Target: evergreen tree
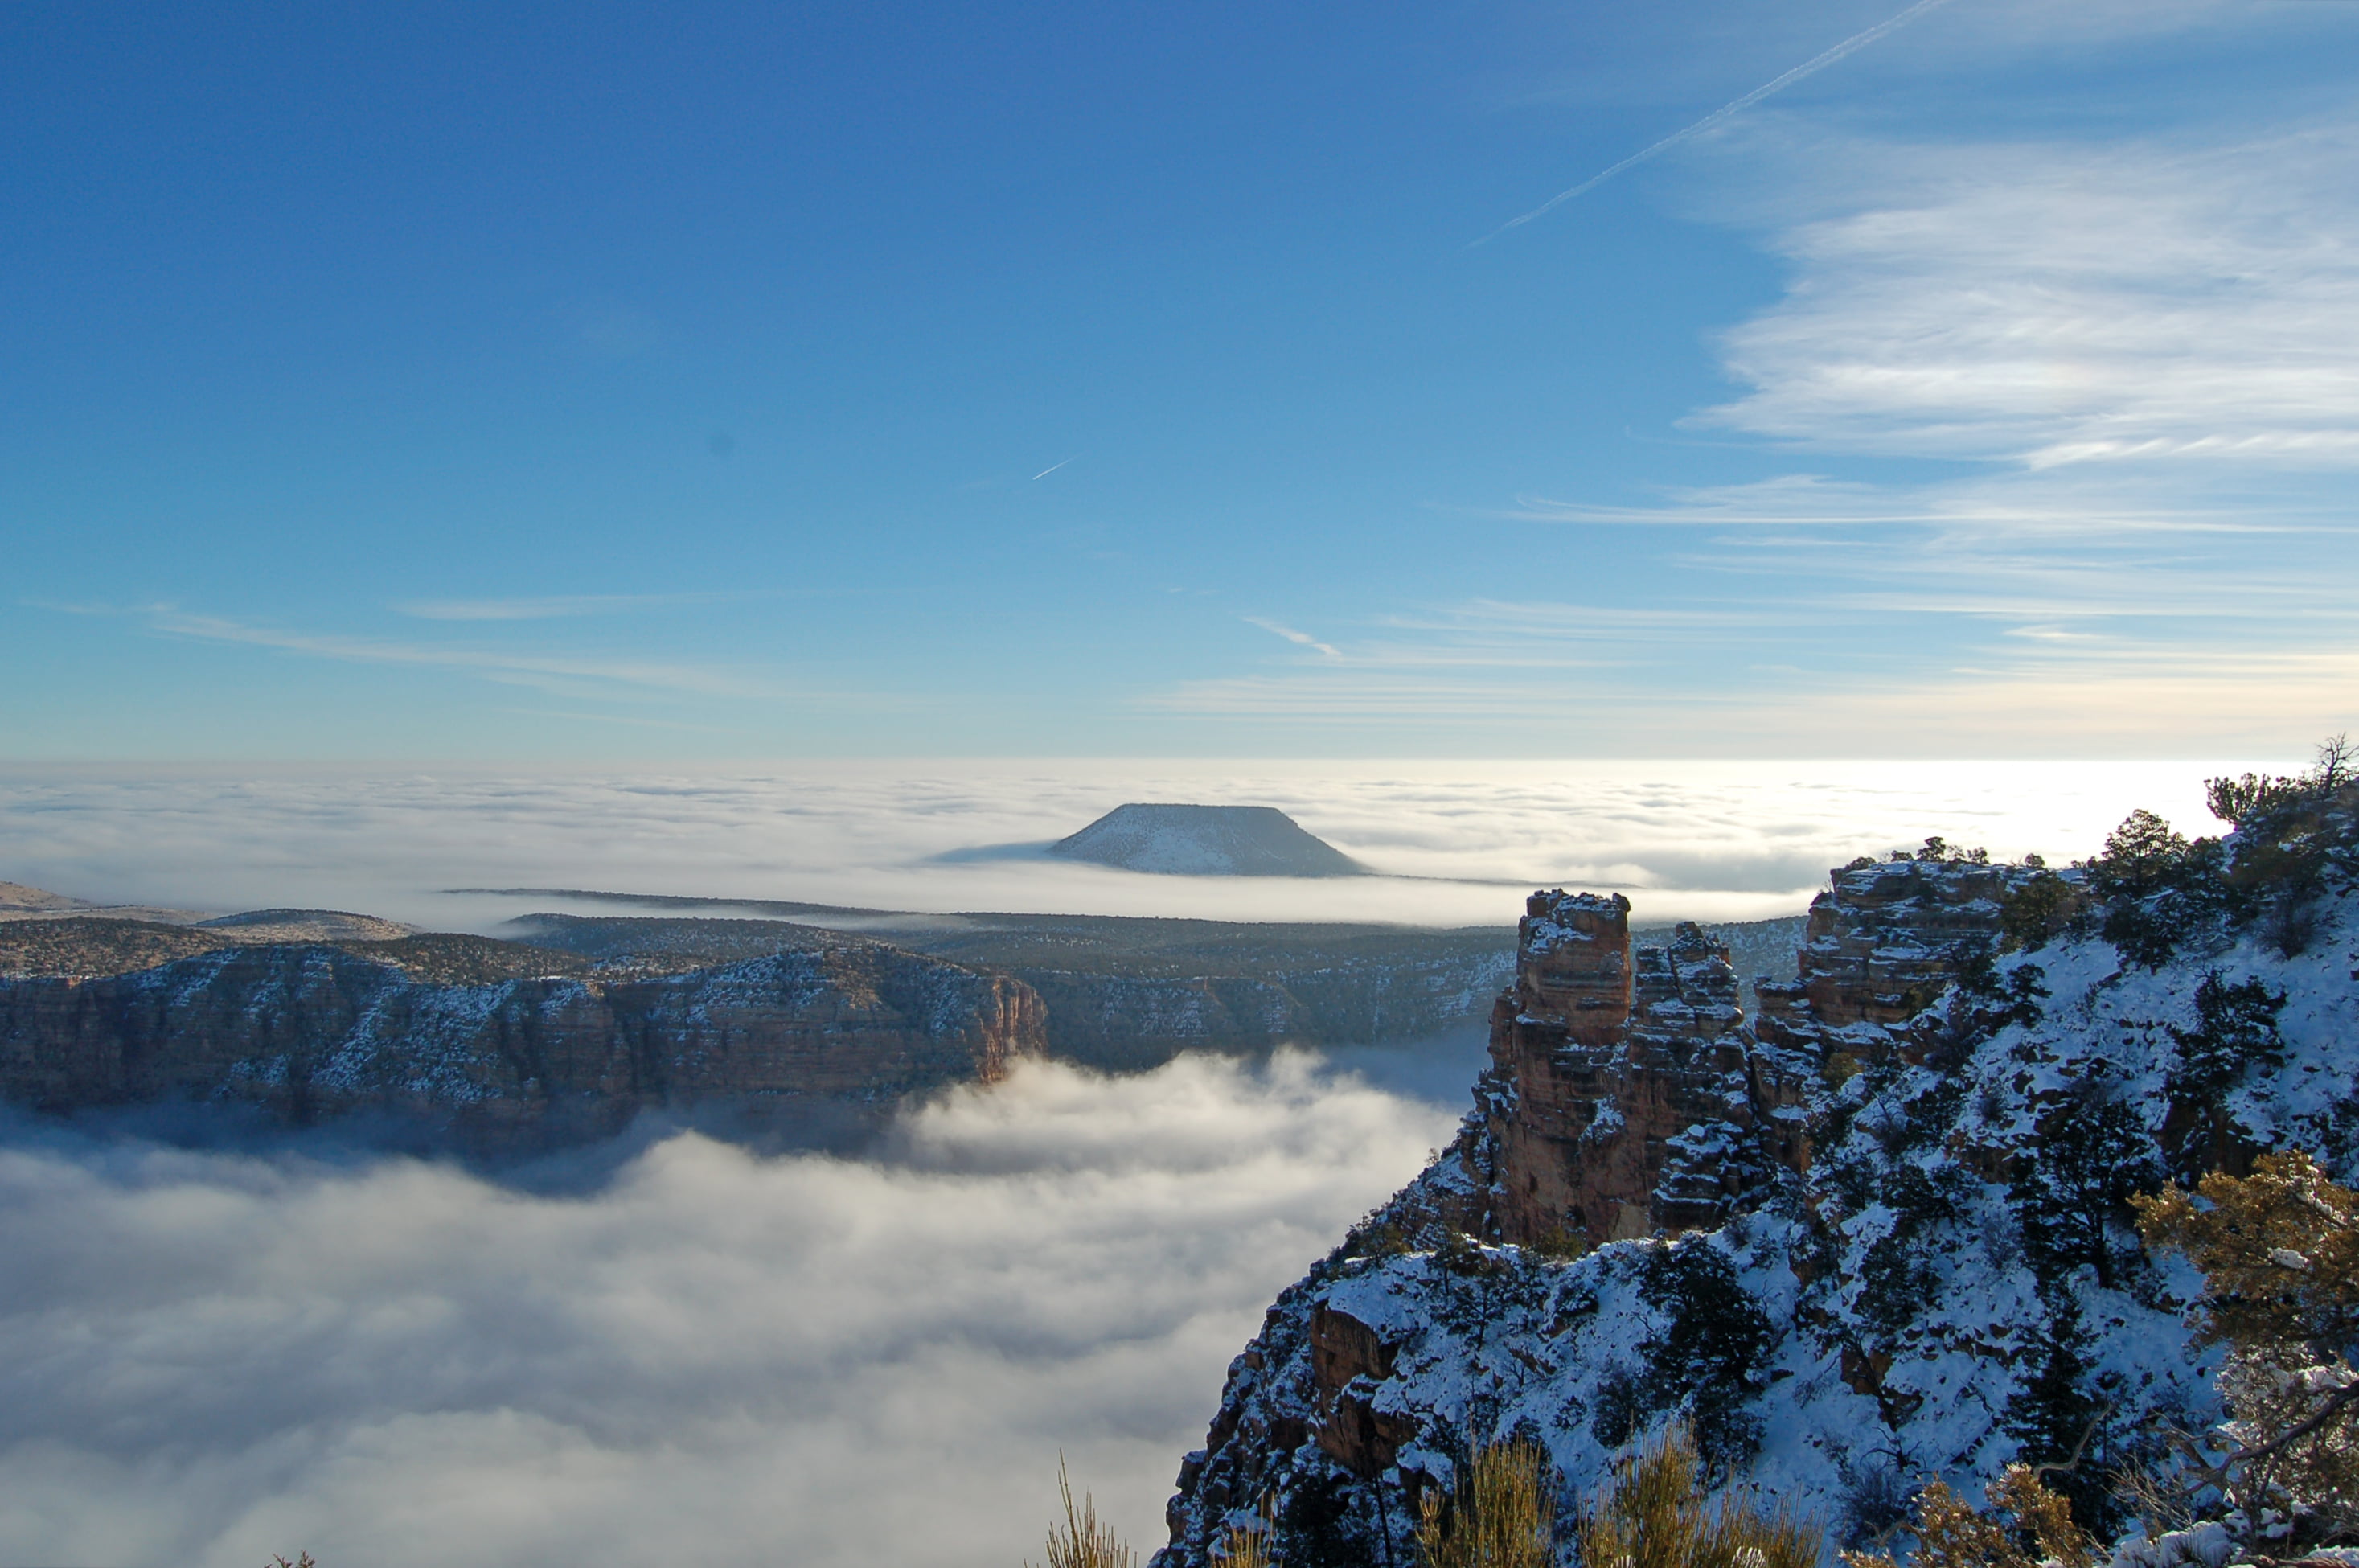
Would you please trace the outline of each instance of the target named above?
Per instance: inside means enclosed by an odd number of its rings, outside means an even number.
[[[2122,1522],[2111,1483],[2104,1421],[2110,1407],[2090,1388],[2092,1342],[2078,1300],[2068,1288],[2046,1293],[2049,1312],[2046,1353],[2037,1371],[2012,1394],[2002,1414],[2002,1429],[2017,1443],[2020,1461],[2043,1471],[2046,1483],[2068,1500],[2075,1522],[2097,1539],[2110,1539]]]
[[[1696,1449],[1711,1467],[1723,1472],[1750,1459],[1760,1442],[1759,1420],[1748,1408],[1763,1387],[1773,1334],[1767,1313],[1739,1281],[1734,1266],[1723,1252],[1700,1237],[1654,1250],[1639,1289],[1647,1304],[1669,1314],[1669,1323],[1642,1345],[1652,1377],[1641,1403],[1658,1410],[1684,1401]]]
[[[2154,813],[2140,808],[2125,820],[2107,839],[2100,855],[2084,864],[2090,889],[2104,909],[2099,932],[2130,962],[2158,970],[2204,921],[2223,912],[2228,905],[2225,855],[2218,839],[2189,841]]]
[[[2084,1081],[2070,1102],[2047,1116],[2022,1168],[2010,1183],[2010,1198],[2021,1233],[2025,1255],[2044,1289],[2052,1289],[2079,1267],[2090,1268],[2099,1287],[2115,1288],[2126,1283],[2141,1250],[2130,1227],[2130,1200],[2161,1185],[2150,1135],[2135,1108],[2097,1081]]]

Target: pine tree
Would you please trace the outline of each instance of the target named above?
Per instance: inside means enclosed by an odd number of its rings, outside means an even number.
[[[2050,1486],[2067,1500],[2077,1525],[2099,1539],[2110,1538],[2122,1521],[2109,1479],[2109,1434],[2103,1429],[2110,1408],[2088,1386],[2092,1368],[2087,1354],[2092,1342],[2078,1301],[2068,1290],[2053,1291],[2045,1356],[2034,1376],[2017,1388],[2003,1411],[2003,1429],[2017,1442],[2020,1460],[2043,1470]]]

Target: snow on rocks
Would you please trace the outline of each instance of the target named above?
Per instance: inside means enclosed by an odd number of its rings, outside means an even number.
[[[2078,888],[2080,875],[1944,858],[1845,867],[1815,906],[1795,979],[1758,984],[1759,1013],[1738,1015],[1725,960],[1699,931],[1632,954],[1625,899],[1545,892],[1530,900],[1516,977],[1494,1011],[1493,1065],[1451,1149],[1281,1297],[1232,1372],[1205,1447],[1184,1462],[1157,1568],[1201,1568],[1223,1526],[1267,1505],[1302,1557],[1407,1562],[1418,1494],[1450,1482],[1469,1444],[1521,1434],[1546,1446],[1573,1497],[1588,1495],[1627,1443],[1673,1420],[1689,1421],[1722,1480],[1754,1486],[1854,1541],[1897,1523],[1915,1484],[1940,1475],[1973,1497],[2011,1460],[2059,1458],[2085,1437],[2093,1472],[2153,1455],[2163,1422],[2201,1430],[2221,1420],[2211,1381],[2219,1353],[2192,1344],[2183,1315],[2201,1281],[2181,1260],[2146,1255],[2126,1225],[2125,1196],[2160,1184],[2194,1136],[2185,1054],[2207,1025],[2195,997],[2202,985],[2255,982],[2274,1044],[2234,1066],[2216,1105],[2217,1138],[2233,1159],[2286,1141],[2311,1149],[2341,1180],[2359,1173],[2358,899],[2329,899],[2321,940],[2296,957],[2223,925],[2150,970],[2085,933],[2008,949],[2007,910],[2027,887]],[[2128,1549],[2121,1568],[2224,1568],[2234,1530],[2205,1526]]]

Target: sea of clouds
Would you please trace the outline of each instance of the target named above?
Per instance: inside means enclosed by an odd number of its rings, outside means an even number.
[[[450,887],[561,887],[785,900],[924,911],[1019,910],[1264,920],[1379,920],[1445,924],[1510,924],[1532,886],[1627,889],[1642,920],[1744,919],[1799,912],[1832,866],[1936,835],[2004,855],[2087,855],[2133,807],[2158,809],[2190,831],[2218,831],[2201,803],[2204,776],[2257,765],[2245,762],[984,762],[803,764],[637,773],[590,770],[5,768],[0,770],[0,877],[98,900],[222,911],[266,907],[342,908],[447,928],[482,929],[552,899],[449,896]],[[1275,805],[1385,877],[1331,881],[1147,877],[1045,857],[1038,849],[1127,800]]]
[[[1464,1035],[1419,1051],[1284,1054],[1260,1066],[1193,1057],[1124,1080],[1046,1064],[907,1110],[877,1145],[854,1152],[765,1152],[663,1127],[526,1171],[490,1173],[306,1137],[201,1148],[114,1126],[0,1119],[0,1565],[246,1568],[307,1549],[327,1568],[748,1563],[1006,1567],[1039,1554],[1060,1452],[1128,1539],[1151,1547],[1180,1456],[1201,1442],[1226,1367],[1273,1296],[1449,1138],[1480,1047]],[[1533,884],[1628,887],[1643,920],[1793,913],[1833,864],[1937,834],[2005,854],[2087,855],[2128,809],[2146,804],[2201,830],[2202,764],[987,764],[711,768],[673,772],[12,768],[0,777],[0,877],[97,899],[194,909],[331,906],[475,930],[551,899],[448,895],[452,887],[562,887],[892,907],[1507,924]],[[1142,877],[1043,859],[1036,848],[1127,800],[1275,804],[1387,877],[1330,882]]]
[[[760,1155],[687,1131],[495,1180],[451,1165],[318,1146],[231,1153],[18,1120],[0,1134],[0,1563],[246,1568],[307,1549],[327,1568],[781,1563],[817,1568],[1008,1568],[1040,1554],[1061,1455],[1128,1539],[1151,1549],[1181,1453],[1201,1443],[1224,1371],[1273,1296],[1447,1139],[1460,1108],[1295,1053],[1256,1067],[1195,1056],[1126,1080],[1034,1064],[997,1088],[954,1092],[905,1116],[866,1156]]]

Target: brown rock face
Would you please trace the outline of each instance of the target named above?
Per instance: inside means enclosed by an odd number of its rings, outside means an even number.
[[[1202,1450],[1187,1457],[1167,1515],[1171,1540],[1152,1568],[1209,1568],[1235,1514],[1270,1497],[1312,1499],[1311,1517],[1351,1517],[1372,1562],[1391,1562],[1444,1431],[1483,1409],[1538,1413],[1552,1400],[1561,1424],[1593,1418],[1608,1385],[1581,1358],[1582,1292],[1538,1289],[1551,1270],[1469,1241],[1475,1235],[1545,1249],[1715,1226],[1760,1199],[1780,1166],[1808,1174],[1812,1114],[1824,1116],[1837,1053],[1863,1062],[1945,1049],[1957,1029],[1950,1008],[1928,1006],[2000,938],[2005,895],[2042,871],[1943,858],[1843,868],[1815,904],[1793,982],[1759,982],[1764,1017],[1745,1018],[1727,949],[1690,924],[1660,948],[1632,948],[1625,899],[1554,891],[1533,895],[1521,928],[1515,980],[1494,1007],[1490,1068],[1476,1088],[1476,1113],[1453,1146],[1284,1295],[1232,1372]],[[1906,1349],[1871,1338],[1842,1343],[1834,1371],[1854,1392],[1876,1400],[1887,1432],[1903,1425],[1928,1396],[1894,1372]],[[1788,1260],[1805,1282],[1830,1266],[1799,1248]],[[1797,1305],[1815,1334],[1837,1325],[1833,1309]],[[1504,1321],[1526,1325],[1522,1348],[1498,1336]],[[1509,1282],[1533,1282],[1520,1307]],[[1601,1361],[1624,1354],[1606,1339]]]
[[[1756,983],[1762,1014],[1747,1027],[1726,950],[1691,924],[1677,928],[1668,947],[1631,950],[1625,898],[1555,891],[1532,895],[1520,930],[1516,980],[1494,1008],[1491,1071],[1481,1090],[1495,1160],[1491,1227],[1506,1241],[1611,1240],[1717,1225],[1779,1164],[1801,1172],[1810,1159],[1804,1103],[1810,1083],[1838,1051],[1865,1061],[1913,1049],[1904,1029],[1955,976],[1965,955],[1997,944],[2004,896],[2035,870],[1951,861],[1898,861],[1838,870],[1813,905],[1795,981]]]
[[[1310,1354],[1318,1421],[1314,1431],[1319,1446],[1358,1475],[1374,1477],[1390,1465],[1400,1446],[1417,1435],[1416,1423],[1372,1409],[1365,1387],[1354,1387],[1364,1377],[1372,1384],[1391,1376],[1398,1346],[1384,1343],[1373,1329],[1343,1312],[1322,1303],[1313,1309],[1310,1326]]]
[[[2003,898],[2040,872],[2027,866],[1901,860],[1832,871],[1830,888],[1814,899],[1794,982],[1756,984],[1757,1032],[1765,1040],[1832,1051],[1845,1039],[1873,1052],[1883,1032],[1916,1016],[1956,975],[1962,953],[1995,948],[2002,932]]]
[[[1630,950],[1627,899],[1551,892],[1533,895],[1522,924],[1516,982],[1495,1009],[1486,1122],[1497,1159],[1493,1225],[1504,1239],[1531,1243],[1575,1235],[1593,1244],[1714,1222],[1757,1176],[1741,1158],[1754,1117],[1744,1080],[1743,1018],[1726,951],[1691,924],[1679,928],[1669,947]]]
[[[1521,1013],[1563,1029],[1568,1039],[1587,1046],[1604,1046],[1618,1039],[1631,1009],[1633,990],[1628,917],[1631,904],[1624,896],[1568,895],[1560,890],[1532,894],[1519,925],[1516,970],[1511,995]]]
[[[949,1081],[997,1079],[1015,1057],[1041,1051],[1044,1021],[1038,998],[1022,983],[876,945],[843,946],[625,984],[553,976],[471,986],[420,984],[397,967],[324,946],[255,947],[215,952],[134,974],[84,980],[50,977],[0,983],[0,1096],[41,1109],[64,1110],[173,1098],[258,1105],[291,1123],[362,1108],[426,1114],[489,1146],[613,1131],[643,1107],[729,1096],[808,1096],[878,1101]]]

